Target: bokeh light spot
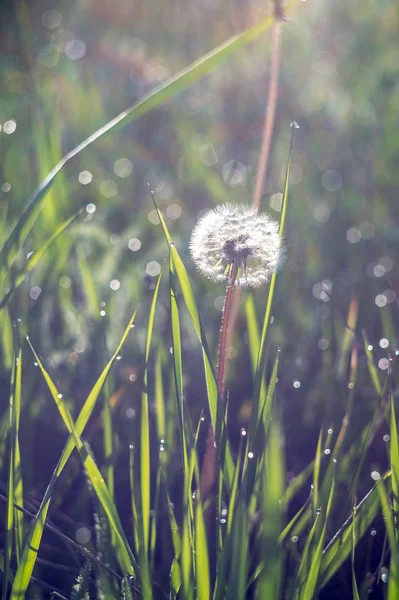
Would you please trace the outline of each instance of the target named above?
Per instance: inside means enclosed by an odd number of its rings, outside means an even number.
[[[79,182],[83,185],[85,185],[89,184],[92,180],[92,176],[91,172],[85,170],[81,172],[80,171],[78,178]]]

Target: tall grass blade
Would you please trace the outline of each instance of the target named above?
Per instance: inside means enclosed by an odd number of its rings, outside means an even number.
[[[285,470],[284,460],[281,445],[281,433],[279,423],[276,418],[271,428],[266,451],[266,458],[263,465],[261,494],[262,502],[261,508],[262,514],[262,553],[265,558],[263,570],[259,581],[258,598],[278,598],[281,583],[283,566],[282,559],[282,550],[279,541],[279,537],[282,527],[282,499],[284,490]]]

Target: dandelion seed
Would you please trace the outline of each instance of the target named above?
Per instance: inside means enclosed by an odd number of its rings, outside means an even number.
[[[283,261],[283,252],[278,223],[266,214],[258,214],[254,208],[243,205],[224,204],[207,212],[200,219],[193,230],[190,242],[191,256],[199,271],[211,279],[218,281],[223,281],[229,278],[230,267],[234,267],[236,285],[258,287],[268,282],[273,272],[277,270]]]

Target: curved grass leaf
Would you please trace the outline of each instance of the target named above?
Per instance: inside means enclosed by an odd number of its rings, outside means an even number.
[[[63,405],[57,404],[63,417],[70,427],[72,432],[69,437],[55,469],[28,536],[18,568],[16,572],[11,593],[10,600],[23,599],[30,581],[37,556],[49,507],[54,486],[65,466],[74,448],[83,432],[90,417],[108,374],[122,347],[132,326],[136,315],[135,311],[124,332],[119,345],[94,386],[80,412],[75,424],[65,411]],[[94,486],[100,493],[99,498],[110,520],[115,527],[120,541],[118,545],[119,557],[127,572],[133,574],[137,568],[135,559],[131,552],[127,543],[122,529],[119,522],[119,517],[114,513],[112,499],[109,503],[103,487],[104,483],[100,475]],[[59,403],[58,393],[54,385],[54,390],[49,390],[56,395]],[[49,388],[53,382],[47,381]]]
[[[240,34],[234,36],[190,65],[168,81],[145,96],[142,100],[125,110],[91,135],[67,154],[61,160],[43,181],[28,203],[23,213],[13,228],[0,253],[0,282],[5,278],[8,269],[14,261],[19,248],[24,243],[40,212],[45,198],[56,178],[66,164],[74,157],[101,137],[112,131],[116,131],[120,127],[126,125],[160,105],[198,80],[224,61],[270,28],[274,22],[274,15],[269,15],[259,23]],[[299,4],[301,0],[292,0],[285,8],[286,13]]]
[[[22,271],[18,273],[17,277],[13,282],[0,302],[0,310],[6,306],[15,290],[19,287],[24,280],[27,274],[31,272],[48,249],[59,237],[76,217],[81,212],[79,211],[59,225],[55,231],[48,240],[41,245],[37,250],[30,255]]]

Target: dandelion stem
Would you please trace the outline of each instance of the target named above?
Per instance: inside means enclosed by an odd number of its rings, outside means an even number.
[[[227,286],[226,294],[223,311],[220,335],[219,354],[218,360],[217,383],[220,397],[223,401],[225,382],[225,373],[228,343],[228,331],[229,317],[233,293],[235,289],[234,282],[236,271],[234,263],[231,264],[229,278]]]
[[[235,288],[234,282],[236,270],[233,262],[230,267],[230,272],[227,287],[223,311],[220,335],[217,377],[217,382],[220,399],[223,401],[225,384],[225,372],[227,352],[227,343],[228,339],[227,335],[230,309],[233,295]],[[208,434],[205,453],[201,470],[200,481],[200,490],[202,499],[208,498],[216,481],[217,451],[215,440],[215,436],[212,424],[210,424]]]

